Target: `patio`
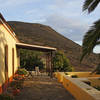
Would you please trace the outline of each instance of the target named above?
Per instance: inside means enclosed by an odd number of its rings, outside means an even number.
[[[56,79],[54,78],[51,79],[50,77],[46,75],[41,75],[43,76],[33,76],[33,78],[31,77],[26,78],[25,82],[24,80],[24,86],[23,84],[24,88],[20,91],[22,92],[17,96],[16,95],[14,100],[75,100],[73,96],[61,85],[63,84],[58,83]]]

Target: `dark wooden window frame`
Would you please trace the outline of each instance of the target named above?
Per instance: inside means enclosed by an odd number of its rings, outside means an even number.
[[[8,81],[8,45],[5,45],[5,80]]]
[[[12,48],[12,74],[14,77],[14,63],[15,65],[14,59],[15,61],[14,56],[14,48]]]

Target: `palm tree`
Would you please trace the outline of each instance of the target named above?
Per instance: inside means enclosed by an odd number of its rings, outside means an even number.
[[[93,49],[95,46],[100,44],[100,20],[99,20],[95,22],[94,22],[93,26],[91,26],[89,30],[88,29],[88,33],[87,31],[83,39],[82,50],[82,55],[80,61],[82,61],[85,56],[90,54],[93,50]],[[88,11],[88,13],[91,13],[93,10],[94,12],[94,10],[97,6],[99,4],[100,0],[85,0],[83,7],[83,11],[89,10]]]
[[[100,1],[100,0],[85,0],[83,7],[83,11],[88,10],[88,13],[91,13],[98,5]]]

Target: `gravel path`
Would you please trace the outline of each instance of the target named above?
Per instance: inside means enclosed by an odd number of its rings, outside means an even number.
[[[63,84],[58,83],[56,79],[51,79],[50,77],[46,76],[34,76],[33,78],[27,79],[26,79],[24,83],[24,87],[21,91],[21,93],[17,96],[16,96],[14,100],[75,100],[72,95],[68,92],[66,90],[62,85]]]

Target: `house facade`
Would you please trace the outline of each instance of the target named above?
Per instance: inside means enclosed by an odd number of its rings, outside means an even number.
[[[7,85],[8,81],[11,81],[13,76],[16,71],[18,67],[19,60],[18,60],[19,58],[17,53],[16,43],[20,41],[16,38],[14,31],[13,33],[13,31],[7,23],[1,14],[0,15],[0,92],[4,91],[2,89],[6,87],[6,83]]]
[[[56,48],[47,47],[35,45],[31,45],[22,43],[18,40],[14,32],[11,28],[7,23],[3,16],[2,15],[1,13],[0,15],[0,92],[1,94],[3,90],[4,91],[8,83],[8,82],[12,81],[14,73],[15,73],[20,65],[20,59],[19,52],[18,52],[20,48],[33,50],[37,50],[45,52],[51,52],[56,50]]]

